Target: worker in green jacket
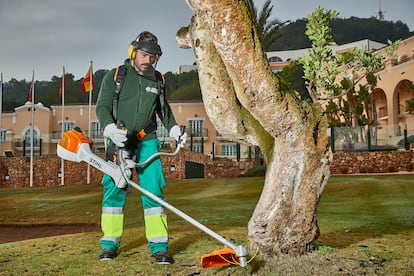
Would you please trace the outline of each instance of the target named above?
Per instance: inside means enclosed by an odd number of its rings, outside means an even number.
[[[177,124],[169,106],[165,99],[163,90],[164,84],[160,73],[154,69],[162,53],[156,36],[149,32],[142,32],[130,45],[128,52],[129,57],[124,64],[126,71],[123,76],[121,87],[118,92],[119,99],[114,104],[114,96],[116,89],[116,82],[120,71],[119,67],[111,70],[104,76],[96,105],[96,113],[100,123],[104,130],[103,134],[106,138],[107,159],[111,159],[109,152],[114,152],[113,147],[123,147],[123,156],[127,158],[135,158],[132,163],[145,161],[151,155],[159,151],[160,143],[156,135],[157,124],[156,119],[156,114],[169,132],[170,137],[181,143],[177,146],[183,147],[186,139],[186,134],[181,133],[181,129]],[[101,225],[103,236],[100,240],[102,251],[100,255],[100,260],[111,260],[117,256],[123,230],[123,211],[126,193],[126,182],[116,185],[109,175],[105,174],[102,179],[103,193]],[[158,264],[170,264],[174,262],[168,251],[168,237],[166,213],[162,206],[143,194],[141,197],[144,210],[144,218],[148,247]],[[145,166],[136,168],[140,186],[162,199],[165,180],[160,159],[158,158]],[[122,122],[124,127],[119,129],[116,122]]]

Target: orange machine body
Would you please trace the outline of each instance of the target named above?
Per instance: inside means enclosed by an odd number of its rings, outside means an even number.
[[[81,144],[85,143],[89,144],[92,149],[92,141],[85,135],[80,130],[72,129],[72,130],[64,132],[62,135],[62,139],[58,142],[59,145],[70,152],[77,153],[78,149]]]

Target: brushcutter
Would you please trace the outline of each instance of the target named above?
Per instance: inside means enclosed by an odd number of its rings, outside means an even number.
[[[62,133],[62,139],[58,142],[57,149],[58,156],[66,160],[76,162],[85,162],[108,175],[111,176],[115,183],[121,181],[125,181],[130,185],[138,190],[145,195],[193,225],[220,242],[227,247],[209,253],[202,256],[200,265],[204,268],[220,266],[227,266],[231,264],[237,264],[244,268],[247,264],[247,250],[241,245],[237,245],[223,237],[173,206],[143,188],[129,178],[125,173],[127,168],[129,170],[130,164],[126,165],[126,162],[122,155],[122,149],[118,149],[118,155],[119,165],[111,161],[106,161],[94,154],[91,150],[92,141],[78,128]],[[135,163],[135,167],[141,167],[146,165],[156,158],[162,156],[172,156],[177,155],[181,147],[179,142],[176,149],[173,153],[159,152],[154,154],[144,161],[140,163]]]

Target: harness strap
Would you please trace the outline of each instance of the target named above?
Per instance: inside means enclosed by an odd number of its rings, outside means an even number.
[[[159,117],[160,115],[161,120],[163,120],[165,115],[164,109],[165,97],[165,80],[163,75],[158,71],[155,72],[156,75],[158,92],[157,110]]]
[[[116,68],[114,76],[115,86],[115,90],[113,102],[112,114],[114,121],[117,121],[117,111],[119,99],[119,95],[123,85],[127,71],[126,67],[125,65],[121,65]],[[158,93],[157,102],[157,106],[156,111],[162,121],[165,115],[164,109],[165,97],[165,80],[163,75],[159,71],[155,71],[155,75],[157,80],[157,85]],[[142,129],[136,134],[136,138],[140,141],[148,134],[152,132],[157,129],[156,119],[155,112]]]
[[[127,72],[125,65],[122,65],[117,67],[114,76],[115,86],[115,90],[113,102],[112,115],[115,122],[117,121],[117,111],[119,98],[119,94],[122,88],[123,83],[126,75],[126,70]]]
[[[141,130],[137,132],[136,137],[138,141],[142,141],[146,135],[152,132],[157,129],[157,126],[155,112],[151,118]]]

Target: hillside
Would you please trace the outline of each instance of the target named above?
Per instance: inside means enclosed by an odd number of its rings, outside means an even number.
[[[352,17],[345,19],[336,19],[332,22],[333,36],[337,44],[343,44],[364,39],[368,39],[379,42],[385,43],[389,40],[403,39],[408,37],[414,35],[414,32],[410,32],[408,26],[400,21],[395,22],[385,21],[381,21],[375,18],[360,18]],[[167,98],[174,101],[181,100],[201,100],[201,94],[197,74],[194,72],[185,73],[178,75],[168,71],[165,75],[167,87]],[[276,40],[267,51],[286,50],[292,50],[310,47],[310,43],[305,34],[306,24],[306,19],[301,19],[281,27],[282,36]],[[15,107],[23,105],[28,100],[29,83],[24,80],[18,80],[13,78],[8,82],[4,83],[4,90],[2,112],[13,112]],[[62,104],[59,96],[60,78],[54,75],[51,81],[37,81],[36,84],[35,102],[41,102],[46,106]],[[84,103],[88,103],[89,95],[80,91],[80,86],[82,79],[76,80],[71,73],[67,73],[65,79],[65,104]],[[95,70],[95,86],[92,101],[96,101],[101,82],[108,69]],[[300,91],[303,89],[295,87],[296,90]]]
[[[339,45],[361,40],[367,39],[387,44],[387,40],[394,41],[400,39],[404,39],[414,35],[414,32],[410,32],[408,26],[404,23],[400,21],[395,22],[387,21],[382,21],[375,18],[360,18],[352,17],[347,19],[334,19],[331,24],[332,30],[332,34],[336,43]],[[307,19],[302,19],[291,23],[281,28],[281,37],[274,41],[267,51],[290,50],[301,49],[311,47],[310,41],[308,39],[305,34]]]

